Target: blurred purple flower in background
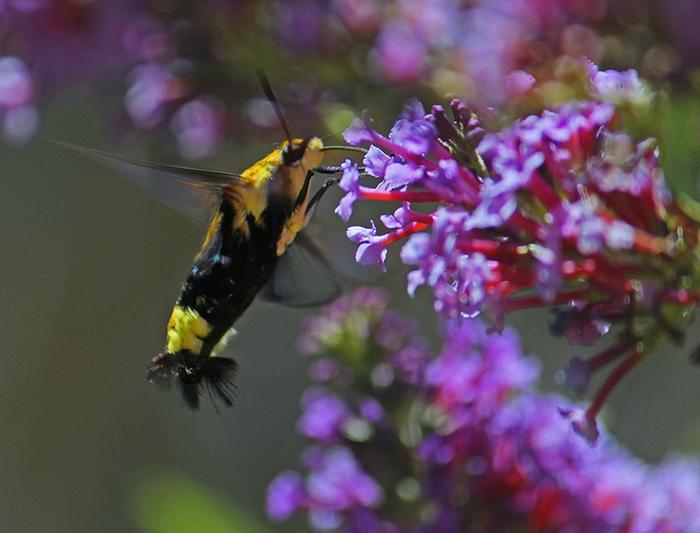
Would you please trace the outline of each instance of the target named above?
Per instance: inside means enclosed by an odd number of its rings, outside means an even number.
[[[535,0],[461,2],[454,0],[374,0],[322,2],[318,0],[291,2],[236,0],[206,0],[195,3],[155,3],[144,0],[119,2],[55,0],[7,0],[1,4],[0,39],[6,57],[16,58],[25,65],[35,93],[34,105],[12,108],[4,122],[7,137],[17,142],[28,140],[38,124],[37,105],[64,88],[78,89],[109,101],[110,121],[118,123],[119,110],[112,103],[121,100],[135,134],[153,139],[167,124],[182,155],[193,160],[214,154],[231,132],[230,121],[248,120],[246,110],[260,91],[254,93],[251,72],[263,66],[288,77],[284,67],[299,63],[309,66],[301,81],[279,81],[295,97],[301,119],[317,126],[317,114],[331,113],[320,102],[354,98],[348,88],[360,74],[366,78],[368,69],[377,81],[427,87],[440,96],[451,92],[476,104],[523,105],[571,98],[565,67],[568,58],[618,61],[615,55],[627,50],[626,60],[640,43],[628,33],[629,22],[615,3],[604,0]],[[687,53],[689,40],[674,36],[681,53],[666,45],[650,49],[637,66],[656,79],[665,79],[692,64]],[[677,27],[685,14],[681,6],[664,13],[659,31]],[[246,42],[256,41],[256,55],[245,54]],[[537,92],[532,90],[533,75],[544,82]],[[313,88],[315,75],[323,91]],[[346,102],[363,108],[368,102]],[[650,0],[643,5],[653,9],[655,4]],[[111,98],[122,91],[122,98]]]
[[[178,109],[171,119],[171,127],[177,141],[181,154],[187,159],[199,159],[214,155],[223,139],[225,127],[225,109],[223,103],[214,97],[201,97],[188,102]]]
[[[466,4],[452,0],[433,0],[426,2],[401,0],[394,3],[394,13],[379,32],[376,45],[379,69],[391,80],[404,82],[413,80],[425,73],[427,65],[445,69],[434,73],[445,80],[451,71],[457,84],[444,80],[451,90],[468,97],[485,99],[491,102],[501,102],[510,95],[507,82],[512,72],[542,64],[570,51],[561,48],[562,36],[574,25],[600,19],[606,12],[606,0],[596,0],[573,3],[558,0],[501,2],[488,0]],[[577,49],[575,55],[585,55],[595,60],[600,59],[589,50]]]
[[[177,101],[185,97],[187,93],[187,89],[180,78],[170,73],[168,69],[157,63],[145,63],[134,68],[127,79],[128,87],[125,96],[125,108],[130,118],[136,126],[145,129],[157,127],[161,124],[166,114],[166,107],[168,103]]]
[[[60,0],[47,0],[39,2],[10,2],[4,6],[0,42],[7,43],[6,49],[15,50],[21,59],[11,58],[17,65],[7,65],[0,74],[5,91],[19,91],[9,86],[13,81],[10,66],[16,71],[14,76],[23,76],[32,90],[26,104],[34,97],[42,97],[49,92],[69,87],[91,92],[106,81],[113,84],[121,77],[125,78],[124,109],[133,126],[140,129],[153,130],[169,123],[183,157],[196,159],[213,155],[224,137],[226,109],[217,96],[202,94],[197,78],[206,54],[199,56],[194,45],[199,39],[185,20],[186,14],[171,10],[157,10],[146,1],[132,0],[120,3],[100,2],[68,2]],[[14,105],[5,112],[4,129],[7,136],[18,142],[29,140],[38,125],[38,116],[34,107]],[[108,96],[110,92],[102,90],[102,96]]]
[[[605,435],[595,448],[586,444],[556,412],[568,402],[560,396],[539,394],[532,388],[540,370],[535,360],[523,355],[514,332],[506,329],[502,335],[490,335],[481,321],[470,319],[445,321],[442,350],[432,356],[412,324],[389,310],[387,294],[377,290],[359,289],[335,302],[309,322],[299,345],[317,363],[331,358],[336,365],[332,377],[324,376],[322,389],[312,385],[302,401],[303,412],[297,430],[312,443],[301,459],[305,473],[284,472],[268,488],[268,516],[279,522],[306,510],[314,530],[339,529],[346,531],[426,532],[479,530],[586,531],[692,531],[700,527],[700,511],[694,503],[700,495],[700,463],[675,456],[656,468],[642,464]],[[372,416],[366,416],[370,399]]]
[[[29,139],[38,128],[39,116],[34,104],[35,88],[29,70],[21,59],[13,56],[0,57],[0,121],[2,134],[5,139],[13,143],[22,143]]]

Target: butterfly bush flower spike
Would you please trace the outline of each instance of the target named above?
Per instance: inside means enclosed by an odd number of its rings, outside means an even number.
[[[647,91],[635,72],[601,71],[589,64],[589,99],[562,104],[513,122],[500,130],[487,132],[466,102],[454,99],[448,108],[435,104],[427,114],[417,101],[409,102],[387,137],[373,129],[368,119],[354,122],[346,133],[346,140],[353,145],[369,145],[362,169],[347,162],[341,186],[347,193],[337,211],[347,221],[356,201],[388,202],[389,209],[380,218],[386,229],[350,227],[348,237],[359,244],[357,259],[361,264],[384,263],[390,245],[401,246],[400,259],[414,269],[407,275],[410,295],[423,285],[433,292],[435,310],[446,319],[482,316],[494,330],[502,330],[505,316],[521,309],[548,306],[556,311],[552,331],[567,337],[572,343],[590,345],[606,334],[617,335],[612,347],[587,360],[579,359],[561,374],[562,380],[582,392],[592,373],[611,366],[610,373],[585,413],[567,412],[574,428],[593,442],[597,436],[596,417],[607,397],[623,376],[665,340],[682,342],[684,329],[700,297],[700,274],[695,257],[698,247],[698,222],[683,211],[667,188],[659,161],[659,150],[653,138],[639,141],[622,130],[622,114],[617,107],[640,101]]]
[[[433,355],[413,324],[391,310],[385,292],[360,288],[333,303],[308,322],[299,345],[311,360],[312,385],[302,399],[298,431],[310,444],[301,456],[300,471],[282,471],[268,487],[268,516],[278,523],[305,512],[312,530],[391,533],[465,531],[563,531],[657,531],[695,531],[699,526],[700,464],[679,456],[654,467],[645,465],[616,444],[601,428],[598,446],[590,447],[557,412],[557,407],[572,409],[563,397],[537,393],[534,387],[540,369],[535,359],[524,355],[514,332],[506,328],[502,335],[491,335],[481,321],[454,319],[443,321],[442,348]],[[315,379],[314,365],[333,359],[334,372]]]

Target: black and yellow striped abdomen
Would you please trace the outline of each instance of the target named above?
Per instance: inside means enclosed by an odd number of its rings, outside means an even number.
[[[267,213],[261,226],[251,217],[246,220],[246,230],[232,225],[231,206],[225,202],[211,224],[217,224],[210,239],[206,240],[203,248],[197,257],[171,315],[168,327],[168,352],[175,353],[180,349],[186,349],[196,356],[209,357],[221,350],[224,342],[234,323],[250,305],[258,292],[269,281],[277,262],[275,246],[280,229],[271,223],[274,213]]]
[[[177,374],[181,381],[184,398],[190,407],[197,408],[199,400],[199,386],[204,382],[226,405],[231,403],[231,379],[236,367],[235,361],[215,356],[222,350],[234,331],[233,326],[271,277],[277,262],[276,245],[281,228],[275,221],[281,218],[275,210],[282,206],[270,205],[259,222],[252,217],[245,218],[245,228],[232,225],[235,219],[232,206],[224,199],[219,211],[215,216],[202,249],[198,255],[172,311],[168,323],[166,351],[154,359],[148,377],[154,382],[154,374]]]

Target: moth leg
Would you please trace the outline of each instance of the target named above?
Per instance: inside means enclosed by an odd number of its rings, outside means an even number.
[[[316,174],[336,174],[342,170],[339,166],[324,166],[311,169],[307,172],[304,182],[293,205],[292,211],[295,211],[298,207],[302,205],[307,197],[311,179]],[[306,212],[307,214],[309,210],[307,206]],[[331,185],[326,185],[327,187]]]
[[[315,173],[315,169],[312,169],[307,172],[302,188],[301,188],[293,205],[292,212],[296,211],[303,203],[307,197],[311,179]]]
[[[340,176],[335,176],[331,178],[328,178],[320,188],[316,192],[307,205],[306,214],[307,219],[310,219],[313,214],[313,211],[327,190],[332,186],[336,184],[341,180]],[[313,171],[322,174],[338,174],[342,169],[338,166],[329,166],[327,167],[319,167]],[[359,172],[364,172],[364,167],[359,167]]]
[[[309,219],[313,211],[327,190],[332,186],[338,183],[340,179],[338,176],[331,178],[327,179],[322,186],[318,189],[314,195],[308,203],[306,209],[306,217]]]

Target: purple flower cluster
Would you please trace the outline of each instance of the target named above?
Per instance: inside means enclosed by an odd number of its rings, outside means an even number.
[[[426,114],[419,103],[410,101],[387,137],[374,130],[368,120],[357,120],[345,131],[345,139],[352,145],[370,144],[361,167],[347,160],[340,186],[346,193],[335,212],[348,221],[355,202],[361,199],[399,203],[399,208],[380,217],[388,232],[380,232],[373,221],[369,227],[351,226],[347,236],[359,245],[356,258],[362,264],[385,263],[389,245],[402,240],[401,261],[414,268],[408,275],[408,293],[413,294],[419,286],[428,286],[434,294],[435,310],[447,318],[481,316],[501,331],[506,313],[532,307],[553,305],[558,307],[557,331],[580,344],[592,344],[613,325],[620,324],[618,344],[599,355],[564,372],[565,380],[578,383],[581,390],[591,372],[616,360],[620,360],[586,414],[569,413],[576,427],[593,441],[596,435],[595,417],[612,388],[624,374],[664,339],[682,340],[682,327],[700,297],[700,279],[692,274],[699,224],[681,210],[667,190],[659,161],[659,151],[653,139],[638,142],[614,127],[621,118],[614,105],[633,105],[647,93],[634,72],[601,71],[589,65],[591,100],[568,103],[516,121],[501,131],[487,133],[475,114],[460,99],[450,102],[450,114],[439,104]],[[426,210],[423,204],[437,205]]]
[[[539,394],[532,389],[539,372],[536,360],[523,356],[514,332],[507,330],[500,336],[490,335],[480,321],[472,319],[445,321],[441,352],[432,356],[412,325],[389,310],[386,294],[363,288],[338,300],[309,322],[299,346],[313,357],[310,372],[315,383],[304,396],[297,431],[312,443],[301,458],[303,472],[285,471],[269,485],[267,506],[270,518],[279,522],[305,511],[314,530],[400,532],[485,531],[529,530],[536,531],[655,531],[690,532],[700,527],[700,511],[695,503],[700,495],[700,463],[682,458],[672,458],[658,467],[648,467],[628,454],[605,435],[593,449],[577,436],[555,410],[566,402],[559,396]]]

